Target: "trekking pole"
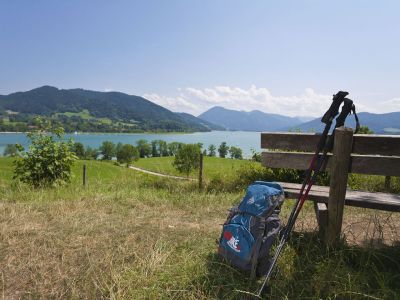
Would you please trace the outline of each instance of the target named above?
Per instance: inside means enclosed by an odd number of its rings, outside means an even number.
[[[353,108],[355,113],[355,108],[351,99],[343,98],[349,94],[346,92],[340,92],[334,96],[332,105],[322,118],[322,122],[326,123],[324,131],[318,144],[317,149],[313,157],[309,168],[307,171],[299,196],[288,220],[288,224],[284,231],[279,244],[275,252],[275,254],[267,272],[263,283],[257,294],[259,298],[269,280],[276,264],[278,258],[294,226],[295,222],[304,203],[312,186],[315,182],[322,166],[327,156],[328,151],[330,150],[333,144],[333,135],[328,138],[328,133],[334,118],[338,113],[338,109],[343,101],[344,103],[341,113],[337,118],[335,128],[342,126],[346,118]],[[319,153],[323,150],[323,154],[319,157]],[[339,94],[342,97],[335,97]],[[356,118],[358,128],[358,118]],[[315,163],[318,157],[317,165]]]

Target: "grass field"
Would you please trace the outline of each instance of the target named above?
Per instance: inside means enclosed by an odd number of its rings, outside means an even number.
[[[228,177],[235,176],[235,172],[243,166],[249,166],[257,164],[248,160],[241,160],[225,158],[225,159],[213,157],[204,156],[203,168],[205,178],[211,179],[217,176]],[[156,172],[171,175],[186,176],[180,173],[173,167],[172,163],[174,158],[172,157],[157,157],[153,158],[148,158],[140,159],[132,165],[137,167]],[[189,176],[193,178],[198,178],[198,170],[194,170]]]
[[[103,124],[110,125],[112,124],[112,120],[108,118],[97,118],[91,115],[89,111],[86,109],[85,109],[80,112],[71,112],[57,113],[55,114],[56,116],[63,115],[70,117],[76,116],[86,120],[88,120],[92,119],[97,121]]]
[[[249,283],[247,276],[229,266],[217,257],[215,244],[226,216],[226,210],[239,200],[243,192],[210,193],[197,191],[196,182],[176,181],[144,174],[106,162],[80,161],[74,166],[74,176],[70,185],[54,189],[33,189],[12,182],[12,159],[0,158],[0,295],[5,299],[67,298],[158,299],[243,299],[246,292],[254,292],[258,283]],[[307,204],[279,264],[279,270],[271,282],[270,299],[395,299],[400,297],[400,252],[397,215],[361,209],[345,209],[344,232],[348,241],[334,250],[328,250],[317,240],[315,218],[311,204]],[[88,166],[88,184],[85,188],[81,184],[81,173],[83,162]],[[287,218],[292,202],[286,201],[282,213],[283,218]],[[230,160],[222,160],[220,167],[225,174],[232,167],[227,165]],[[380,245],[372,246],[382,236]],[[210,159],[210,166],[219,166]],[[143,163],[151,162],[143,159]]]

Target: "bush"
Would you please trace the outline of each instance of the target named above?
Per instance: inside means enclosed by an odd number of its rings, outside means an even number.
[[[184,173],[188,176],[192,170],[196,169],[199,167],[200,155],[201,151],[199,145],[195,144],[185,144],[178,150],[174,160],[173,165],[179,172]]]
[[[51,129],[50,124],[38,119],[39,127],[38,131],[28,133],[27,136],[31,142],[28,152],[24,152],[23,146],[17,145],[23,157],[14,161],[15,166],[14,179],[19,180],[36,188],[52,186],[65,183],[70,181],[72,165],[77,158],[74,153],[70,150],[73,144],[71,140],[67,142],[63,140],[64,131],[62,127]]]

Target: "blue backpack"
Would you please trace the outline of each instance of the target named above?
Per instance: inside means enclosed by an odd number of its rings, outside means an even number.
[[[278,183],[270,182],[256,181],[247,188],[246,194],[240,203],[236,206],[231,208],[226,222],[224,223],[221,236],[219,242],[218,253],[232,265],[246,271],[250,271],[252,279],[257,275],[263,275],[269,266],[271,257],[269,252],[277,237],[281,228],[281,223],[279,217],[280,208],[284,198],[284,193],[283,189]]]

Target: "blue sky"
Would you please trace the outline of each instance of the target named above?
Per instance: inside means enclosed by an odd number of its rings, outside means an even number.
[[[373,112],[400,111],[400,1],[221,1],[215,0],[205,1],[174,0],[154,1],[91,1],[87,0],[41,1],[0,0],[0,94],[26,90],[45,85],[52,85],[61,88],[83,88],[103,91],[114,90],[147,97],[151,100],[175,111],[185,111],[197,114],[215,105],[244,110],[256,109],[289,115],[318,116],[325,110],[333,93],[340,89],[347,90],[360,109]]]

